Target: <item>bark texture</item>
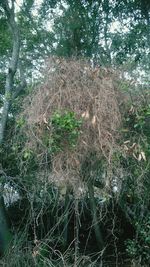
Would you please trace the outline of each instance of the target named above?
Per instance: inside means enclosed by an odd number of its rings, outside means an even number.
[[[7,18],[8,24],[11,32],[13,45],[12,50],[12,55],[9,64],[8,71],[6,79],[5,90],[4,103],[1,117],[0,128],[0,144],[3,142],[4,138],[4,134],[6,126],[8,115],[9,110],[13,95],[14,89],[13,87],[14,83],[14,77],[17,70],[18,60],[19,60],[20,42],[20,38],[19,33],[18,26],[15,20],[14,1],[14,0],[11,1],[11,8],[9,5],[7,0],[2,0],[1,5],[4,10],[5,14]]]
[[[24,88],[26,84],[24,79],[22,80],[20,85],[16,88],[14,88],[14,79],[18,66],[20,47],[20,36],[18,27],[17,23],[15,19],[15,1],[13,0],[10,1],[6,0],[1,0],[0,5],[3,9],[9,26],[12,37],[12,53],[10,61],[6,78],[5,90],[4,101],[1,117],[0,126],[0,145],[4,142],[5,132],[8,115],[11,104],[14,98],[17,97],[18,93]],[[8,245],[9,241],[9,232],[7,224],[7,220],[2,192],[0,192],[0,255],[3,255]]]

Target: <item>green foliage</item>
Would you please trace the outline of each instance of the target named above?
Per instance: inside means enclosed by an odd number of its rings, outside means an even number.
[[[16,122],[16,127],[19,128],[23,127],[25,123],[25,121],[23,117],[19,117],[19,118]]]
[[[6,18],[2,17],[0,17],[0,57],[6,55],[7,55],[11,48],[12,42],[11,43],[11,38],[7,22]]]
[[[150,104],[146,104],[148,105],[142,105],[137,108],[136,109],[133,105],[130,110],[126,115],[125,118],[125,125],[126,129],[128,129],[126,136],[132,137],[131,136],[132,133],[134,137],[135,136],[136,136],[136,140],[142,134],[149,140],[150,122]]]
[[[131,240],[127,240],[126,244],[127,248],[126,249],[128,253],[132,258],[140,260],[143,263],[150,263],[150,217],[148,216],[147,215],[146,219],[141,222],[142,223],[137,222],[136,225],[136,229],[137,235],[135,239]]]
[[[148,136],[149,135],[150,127],[150,105],[149,105],[145,107],[144,107],[136,114],[134,128],[136,128],[141,131]]]
[[[135,238],[127,240],[126,244],[126,248],[128,253],[132,259],[138,260],[139,262],[149,264],[150,262],[150,221],[149,212],[150,194],[149,196],[150,188],[150,182],[149,178],[150,174],[150,166],[149,162],[150,152],[150,138],[149,134],[150,130],[150,106],[148,103],[144,105],[140,102],[138,106],[133,105],[128,112],[125,117],[125,121],[124,125],[126,130],[123,134],[125,139],[126,157],[122,157],[121,161],[122,165],[126,170],[127,176],[124,182],[124,186],[122,187],[121,200],[120,202],[124,209],[125,210],[129,209],[129,216],[132,223],[135,229]]]
[[[4,94],[5,90],[4,91],[5,86],[5,82],[6,76],[5,78],[6,75],[2,73],[0,73],[0,94]],[[1,107],[1,102],[0,105]],[[1,99],[0,98],[0,100],[1,100]]]
[[[74,1],[65,1],[68,7],[63,9],[63,13],[61,17],[60,16],[54,20],[54,29],[55,37],[57,42],[57,46],[54,53],[60,56],[64,56],[68,57],[75,56],[81,56],[92,57],[92,54],[97,51],[98,47],[98,38],[97,38],[99,31],[99,21],[97,20],[99,4],[94,5],[88,0],[86,5],[83,1],[72,2]]]
[[[52,136],[49,140],[49,150],[52,152],[56,152],[61,151],[66,147],[70,149],[76,147],[78,137],[79,137],[81,131],[80,129],[82,124],[82,120],[81,119],[77,119],[74,112],[67,111],[62,114],[59,112],[55,112],[52,117],[50,122],[52,126]]]

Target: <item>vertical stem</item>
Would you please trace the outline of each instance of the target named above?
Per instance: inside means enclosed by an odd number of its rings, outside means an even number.
[[[5,252],[8,246],[10,239],[10,234],[8,229],[7,220],[7,215],[6,217],[4,202],[3,197],[1,197],[0,200],[0,256],[2,256]]]
[[[109,9],[110,11],[109,4],[109,0],[105,0],[105,2],[104,2],[106,6],[105,7],[105,20],[104,31],[104,35],[105,47],[108,59],[108,63],[111,64],[111,57],[110,50],[108,44],[108,26],[109,12],[110,12]]]
[[[75,225],[74,229],[75,243],[75,256],[74,267],[77,267],[78,254],[79,246],[79,216],[78,203],[78,199],[75,199]]]
[[[99,227],[97,215],[96,206],[94,195],[94,191],[92,183],[89,180],[88,184],[88,188],[90,203],[91,211],[93,219],[94,230],[97,242],[98,245],[100,250],[103,248],[104,244],[104,243],[101,231]]]
[[[69,220],[70,204],[70,195],[69,197],[70,192],[70,188],[67,187],[66,192],[65,199],[65,203],[64,218],[64,222],[63,237],[63,244],[64,250],[66,249],[68,240],[68,228]]]

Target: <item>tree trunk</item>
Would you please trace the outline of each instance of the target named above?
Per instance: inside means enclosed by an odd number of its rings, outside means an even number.
[[[14,87],[14,77],[16,73],[18,64],[20,48],[20,37],[17,23],[15,20],[15,13],[14,0],[11,0],[11,7],[9,6],[10,2],[7,0],[1,0],[0,6],[2,7],[5,13],[8,23],[12,36],[13,47],[12,48],[12,55],[9,63],[8,72],[6,78],[6,79],[4,101],[0,124],[0,145],[3,143],[7,120],[10,107],[13,96],[17,94],[16,93],[13,87]],[[6,215],[4,202],[3,197],[1,192],[0,195],[0,254],[2,255],[5,251],[7,248],[9,241],[9,232],[7,224],[7,220]]]
[[[11,236],[10,232],[8,228],[7,219],[7,214],[6,214],[4,202],[3,197],[1,197],[0,200],[0,256],[2,256],[5,252],[7,248],[11,238]]]
[[[1,145],[4,139],[4,134],[6,126],[7,119],[10,106],[13,95],[14,87],[13,89],[14,81],[14,77],[17,70],[17,66],[19,58],[20,44],[20,38],[19,33],[18,26],[15,20],[14,4],[14,0],[12,0],[12,5],[10,9],[8,2],[9,1],[3,0],[2,1],[1,5],[5,12],[12,36],[13,46],[12,50],[12,54],[9,65],[6,79],[5,90],[4,103],[1,117],[0,128],[0,143]]]

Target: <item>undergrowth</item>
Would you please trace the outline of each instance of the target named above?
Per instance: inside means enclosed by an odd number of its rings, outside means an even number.
[[[13,205],[8,212],[11,220],[12,240],[5,256],[0,261],[1,266],[41,266],[89,267],[106,266],[112,266],[107,261],[107,256],[117,266],[123,266],[120,259],[125,251],[130,257],[129,264],[133,266],[137,263],[141,266],[149,266],[149,218],[147,214],[150,202],[149,195],[150,186],[149,181],[150,168],[148,159],[150,155],[149,121],[150,113],[150,106],[134,95],[127,103],[119,87],[120,81],[112,70],[99,67],[93,68],[85,61],[50,58],[47,62],[44,82],[33,90],[31,94],[25,98],[23,106],[24,111],[17,117],[13,140],[9,148],[5,145],[0,152],[8,151],[3,160],[3,177],[9,181],[14,188],[18,187],[20,199],[14,207],[16,214],[12,216]],[[127,231],[126,227],[130,227],[132,233],[124,235],[123,231]],[[13,172],[17,165],[17,171],[16,176]],[[10,161],[6,161],[8,154]],[[5,171],[9,172],[9,178]]]

